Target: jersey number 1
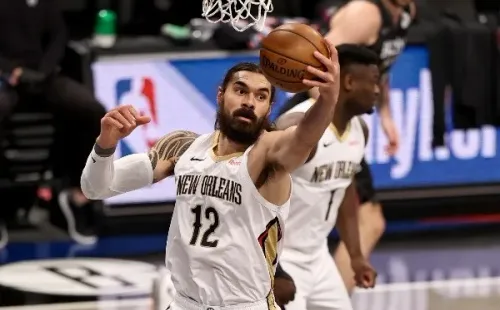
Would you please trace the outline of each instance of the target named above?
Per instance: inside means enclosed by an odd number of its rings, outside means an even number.
[[[216,210],[212,207],[208,207],[204,209],[204,217],[211,222],[208,228],[204,232],[201,239],[200,245],[204,247],[216,247],[218,243],[218,240],[214,240],[210,241],[209,238],[215,231],[219,225],[219,216]],[[190,245],[196,245],[201,232],[202,226],[202,214],[203,209],[202,205],[197,205],[190,210],[195,216],[195,220],[193,224],[193,232],[192,237],[190,241]]]
[[[331,209],[333,202],[335,191],[336,190],[332,190],[330,193],[330,198],[328,203],[328,207],[325,218],[325,221],[328,221]]]

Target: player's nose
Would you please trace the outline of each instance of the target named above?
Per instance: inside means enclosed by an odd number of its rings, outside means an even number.
[[[243,104],[242,102],[242,107],[245,108],[253,110],[255,109],[255,104],[251,102],[244,102]]]

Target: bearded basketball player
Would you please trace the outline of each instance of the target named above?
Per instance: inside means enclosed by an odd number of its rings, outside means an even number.
[[[413,0],[351,0],[334,11],[329,23],[329,31],[325,36],[336,45],[345,44],[361,44],[375,52],[379,57],[381,74],[380,95],[377,106],[381,124],[389,142],[386,149],[389,155],[395,155],[399,145],[399,138],[397,130],[391,115],[389,103],[389,80],[388,73],[391,66],[405,47],[407,32],[415,16],[415,8]],[[377,199],[370,170],[364,159],[361,164],[361,171],[356,174],[356,186],[358,198],[361,204],[359,211],[360,234],[363,253],[368,257],[385,230],[385,221],[380,203]],[[345,244],[341,242],[335,252],[335,260],[350,294],[355,286],[354,275],[352,270],[348,252]],[[282,111],[286,111],[308,98],[318,98],[317,90],[313,89],[308,93],[297,94],[288,101]]]
[[[360,116],[372,110],[379,94],[379,79],[378,56],[372,51],[358,45],[345,44],[336,46],[341,70],[339,99],[332,122],[310,155],[306,163],[292,173],[293,189],[283,251],[279,264],[293,278],[296,288],[294,299],[286,305],[286,310],[327,310],[352,310],[351,302],[343,281],[328,248],[327,239],[335,224],[350,256],[355,282],[360,287],[369,288],[374,286],[376,274],[362,253],[360,246],[356,190],[353,178],[363,158],[368,137],[368,128]],[[277,128],[284,130],[299,123],[307,111],[315,105],[315,99],[308,99],[294,107],[276,121]]]
[[[330,59],[315,51],[315,56],[328,70],[322,71],[309,66],[307,70],[315,76],[315,80],[303,80],[305,85],[319,88],[319,99],[297,125],[282,131],[268,131],[269,125],[268,119],[275,90],[256,64],[242,63],[229,70],[218,93],[217,100],[219,105],[215,132],[199,136],[189,131],[176,131],[161,138],[148,154],[134,154],[115,160],[112,156],[118,143],[138,126],[151,121],[148,117],[142,116],[131,106],[122,106],[108,112],[102,120],[101,132],[89,157],[82,175],[82,190],[89,199],[103,199],[150,185],[171,175],[175,176],[177,189],[175,207],[168,235],[166,251],[166,262],[176,293],[169,309],[202,310],[223,307],[227,309],[264,310],[276,308],[272,289],[276,265],[280,254],[292,187],[290,173],[304,163],[333,118],[339,90],[339,65],[334,44],[328,43],[331,53]]]

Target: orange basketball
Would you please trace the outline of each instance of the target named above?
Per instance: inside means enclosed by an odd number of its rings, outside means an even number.
[[[330,53],[321,34],[310,26],[303,24],[293,23],[283,25],[273,30],[263,39],[260,51],[260,65],[267,79],[274,85],[286,91],[294,93],[306,91],[310,88],[302,83],[302,79],[318,79],[307,71],[305,67],[310,66],[326,71],[324,66],[313,54],[315,50],[329,58]]]

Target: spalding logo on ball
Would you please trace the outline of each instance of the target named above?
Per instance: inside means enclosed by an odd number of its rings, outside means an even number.
[[[283,25],[275,29],[266,36],[261,42],[260,57],[260,64],[265,76],[272,84],[277,86],[288,92],[294,93],[306,91],[311,88],[302,83],[302,79],[316,79],[315,76],[306,71],[307,66],[311,66],[326,71],[326,68],[313,54],[315,50],[328,57],[330,54],[328,48],[325,44],[322,35],[310,26],[303,24],[293,23]]]
[[[293,81],[297,80],[301,81],[305,74],[305,69],[295,69],[284,66],[287,61],[283,58],[279,59],[275,63],[271,60],[265,56],[261,56],[261,66],[266,74],[266,78],[269,74],[269,72],[273,72],[272,77],[274,79],[276,79],[275,76],[285,76],[287,79],[279,82],[284,82],[289,80]]]

